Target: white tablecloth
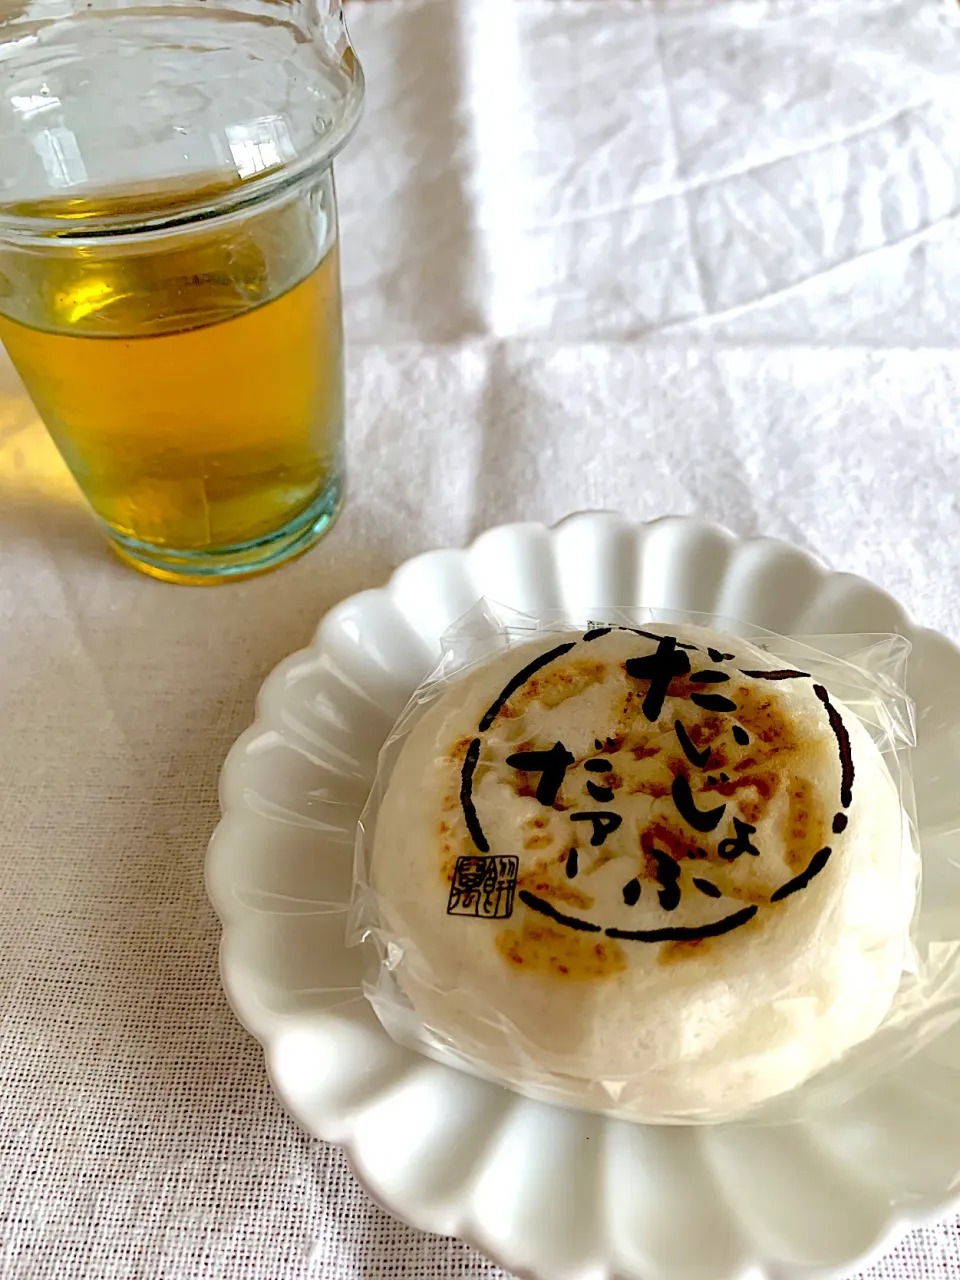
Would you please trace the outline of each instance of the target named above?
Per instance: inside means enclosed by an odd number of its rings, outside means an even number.
[[[275,662],[306,641],[319,614],[347,593],[379,583],[409,553],[463,541],[493,522],[605,505],[639,518],[686,511],[791,540],[894,591],[921,620],[960,638],[960,116],[960,37],[937,0],[514,0],[391,2],[351,8],[351,25],[370,80],[366,123],[339,166],[348,333],[352,503],[333,536],[306,559],[267,579],[202,593],[137,578],[110,558],[7,367],[0,362],[0,852],[0,1276],[4,1279],[440,1280],[504,1276],[460,1243],[417,1235],[372,1206],[338,1151],[306,1137],[273,1100],[256,1046],[234,1021],[218,989],[216,923],[202,893],[203,848],[217,818],[216,777],[224,752],[251,717],[255,689]],[[868,1274],[890,1280],[960,1277],[960,1227],[950,1223],[918,1232]]]

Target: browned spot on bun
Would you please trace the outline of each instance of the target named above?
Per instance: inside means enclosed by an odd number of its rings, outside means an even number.
[[[754,826],[758,825],[763,812],[763,806],[760,800],[750,797],[744,797],[742,796],[738,798],[738,805],[742,818],[749,823]]]
[[[552,838],[547,834],[543,833],[539,833],[528,836],[524,839],[523,846],[524,850],[538,850],[548,848],[552,843]]]
[[[736,700],[738,705],[737,719],[751,736],[751,753],[763,758],[774,752],[794,750],[798,744],[793,730],[781,712],[776,700],[765,690],[754,687],[740,686]]]
[[[749,905],[768,906],[771,895],[780,884],[760,880],[737,883],[730,872],[717,871],[711,873],[725,897]]]
[[[472,739],[466,737],[458,740],[451,749],[450,754],[451,759],[457,762],[462,763],[470,746]]]
[[[499,713],[500,717],[514,718],[524,713],[532,702],[539,702],[547,708],[553,708],[570,698],[581,694],[592,685],[599,683],[606,677],[607,667],[602,661],[590,658],[576,658],[554,664],[529,680],[514,693]]]
[[[628,733],[634,730],[638,723],[645,724],[642,708],[642,699],[638,697],[635,690],[631,689],[627,693],[621,705],[619,717],[622,726]]]
[[[758,772],[737,777],[727,782],[717,782],[710,787],[710,791],[728,798],[736,795],[740,790],[749,789],[755,790],[758,794],[764,809],[778,790],[781,779],[777,774],[771,772],[765,773]]]
[[[656,756],[661,753],[661,746],[643,742],[630,746],[630,751],[635,760],[639,761]]]
[[[496,937],[496,948],[509,964],[525,972],[537,972],[560,981],[594,981],[613,977],[627,968],[626,956],[619,944],[611,940],[596,941],[595,936],[555,926],[527,912],[521,927],[502,930]]]
[[[629,788],[628,794],[645,794],[655,799],[665,798],[671,794],[671,785],[652,779],[641,779]]]
[[[679,862],[685,858],[689,850],[696,846],[696,841],[664,823],[656,822],[640,832],[641,849],[644,855],[645,866],[648,879],[656,880],[656,863],[652,856],[654,848],[667,853]]]
[[[659,965],[669,965],[679,963],[696,955],[702,957],[710,953],[714,939],[702,938],[666,943],[660,945],[657,958]]]
[[[519,770],[505,769],[499,775],[501,781],[512,787],[515,794],[519,797],[532,799],[536,799],[536,787],[538,775]],[[528,738],[510,749],[520,753],[525,753],[537,750],[537,745],[534,740]]]
[[[528,868],[522,870],[518,880],[518,889],[524,889],[554,904],[585,911],[594,905],[594,898],[576,887],[574,883],[567,879],[564,871],[559,871],[556,861],[540,860]]]
[[[813,856],[826,842],[823,809],[818,803],[814,789],[807,779],[796,777],[791,780],[782,838],[786,847],[786,861],[791,871],[798,872],[808,866]]]
[[[727,730],[728,726],[724,718],[716,714],[711,713],[704,716],[699,720],[685,726],[691,740],[697,749],[703,749],[712,744]]]

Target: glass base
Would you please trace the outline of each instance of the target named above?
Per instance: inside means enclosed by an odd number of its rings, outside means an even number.
[[[331,528],[343,506],[343,483],[339,478],[330,482],[310,506],[278,530],[253,541],[204,551],[180,551],[148,544],[126,537],[107,527],[109,543],[119,557],[137,570],[162,581],[186,585],[207,586],[245,579],[269,572],[306,552]]]

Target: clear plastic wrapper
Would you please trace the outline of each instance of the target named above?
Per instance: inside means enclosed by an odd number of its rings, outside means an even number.
[[[733,620],[642,609],[606,609],[574,624],[558,615],[532,618],[483,600],[443,637],[441,662],[415,693],[386,742],[359,830],[350,941],[371,951],[365,992],[391,1037],[438,1060],[543,1100],[652,1123],[790,1120],[858,1091],[958,1015],[958,944],[919,942],[920,861],[910,768],[915,720],[903,683],[910,644],[898,635],[779,636]]]

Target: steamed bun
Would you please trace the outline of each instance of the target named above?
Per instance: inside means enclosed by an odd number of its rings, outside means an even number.
[[[873,1033],[888,1011],[901,979],[914,891],[904,871],[905,822],[896,787],[877,748],[858,719],[806,673],[777,669],[775,658],[742,640],[690,626],[652,631],[599,627],[589,632],[561,632],[508,651],[459,679],[427,710],[401,748],[378,815],[370,874],[394,979],[423,1031],[424,1047],[536,1096],[649,1120],[732,1114],[790,1089]]]

